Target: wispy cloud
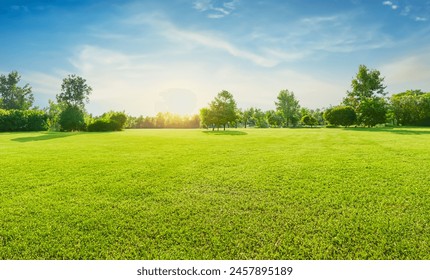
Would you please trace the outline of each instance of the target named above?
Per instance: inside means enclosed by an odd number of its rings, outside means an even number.
[[[196,0],[193,5],[194,9],[195,9],[200,12],[207,12],[207,17],[211,19],[219,19],[229,15],[235,10],[239,2],[239,0],[234,0],[227,2],[222,2],[222,4],[216,4],[214,1],[210,0]]]
[[[421,17],[417,16],[416,18],[415,16],[415,21],[422,22],[424,22],[428,20],[429,19],[425,17]]]
[[[390,7],[394,10],[396,10],[400,7],[399,6],[395,4],[391,1],[385,1],[382,3],[384,6],[388,6]]]
[[[430,91],[430,81],[427,79],[430,75],[430,59],[428,55],[429,48],[411,55],[407,55],[403,57],[397,58],[394,62],[389,62],[379,67],[380,71],[384,74],[386,82],[389,86],[390,93],[396,93],[410,89],[421,89],[424,91]]]

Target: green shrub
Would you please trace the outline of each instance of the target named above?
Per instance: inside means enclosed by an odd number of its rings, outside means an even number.
[[[86,129],[86,126],[84,118],[84,113],[80,107],[76,106],[67,106],[60,114],[59,118],[59,122],[62,131],[81,131]]]
[[[88,131],[92,132],[111,131],[118,131],[122,130],[127,120],[127,116],[122,112],[115,112],[111,111],[102,115],[101,117],[97,119],[89,125],[88,126]]]
[[[42,131],[47,130],[48,126],[47,123],[48,117],[46,113],[40,110],[0,110],[0,131]]]
[[[107,119],[97,119],[92,123],[88,125],[88,131],[93,132],[98,132],[111,131],[118,130],[115,128],[119,125],[117,123],[111,120]]]

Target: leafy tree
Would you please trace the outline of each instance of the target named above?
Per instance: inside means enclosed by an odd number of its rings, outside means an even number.
[[[17,71],[13,71],[7,75],[9,76],[0,75],[0,108],[8,110],[16,109],[19,110],[27,110],[33,105],[34,99],[31,88],[28,83],[22,87],[18,86],[19,81],[20,83],[21,77]]]
[[[222,125],[225,131],[226,124],[234,122],[238,119],[236,102],[235,101],[232,94],[227,91],[223,90],[217,95],[213,101],[209,103],[209,108],[203,109],[200,112],[202,122],[208,126],[212,124],[213,130],[215,126],[219,129]]]
[[[250,122],[251,121],[255,111],[256,110],[252,107],[243,111],[242,117],[242,121],[244,125],[245,128],[247,128],[247,126]]]
[[[266,113],[264,112],[260,109],[256,108],[254,111],[253,119],[255,124],[255,127],[260,128],[268,128],[269,126],[269,124],[266,117]]]
[[[324,113],[324,119],[330,123],[331,124],[336,126],[341,125],[347,127],[354,124],[357,120],[357,116],[355,110],[350,106],[337,106],[327,109]]]
[[[85,103],[89,103],[89,96],[92,92],[92,88],[86,84],[86,80],[79,76],[73,75],[69,75],[68,77],[63,79],[63,82],[61,86],[61,93],[56,96],[58,103],[63,103],[69,106],[77,106],[84,109]]]
[[[270,110],[266,112],[266,117],[268,124],[272,127],[280,127],[282,124],[283,119],[281,115],[277,112],[273,110]]]
[[[287,90],[281,90],[277,97],[277,101],[276,103],[275,101],[276,109],[280,114],[283,118],[283,122],[284,126],[289,127],[290,125],[294,125],[294,126],[298,123],[299,119],[300,109],[299,101],[295,98],[294,93]]]
[[[387,103],[384,98],[376,97],[374,98],[366,98],[362,99],[358,108],[357,107],[358,117],[358,122],[366,126],[370,127],[374,126],[378,124],[385,123],[387,118]]]
[[[301,122],[305,125],[313,127],[313,126],[318,124],[318,120],[316,118],[311,115],[304,115],[301,120]]]
[[[390,109],[392,113],[394,118],[399,125],[426,125],[426,119],[430,119],[430,93],[425,93],[420,90],[408,90],[404,92],[396,94],[393,94],[390,99],[391,103]]]
[[[62,131],[76,131],[85,130],[86,126],[85,121],[83,109],[76,105],[70,105],[72,106],[68,106],[60,113],[59,118],[59,122]]]
[[[342,103],[355,109],[358,117],[358,122],[367,126],[373,126],[379,123],[382,123],[386,121],[387,107],[384,98],[387,93],[385,90],[384,79],[378,70],[370,70],[364,65],[360,65],[356,76],[351,83],[352,90],[347,92],[347,96]]]

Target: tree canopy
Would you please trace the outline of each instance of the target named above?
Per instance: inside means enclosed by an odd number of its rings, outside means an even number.
[[[347,92],[347,96],[342,103],[347,106],[351,106],[357,113],[357,118],[359,123],[368,126],[374,126],[374,125],[386,122],[386,116],[388,107],[384,97],[387,93],[385,90],[384,79],[378,70],[373,70],[369,69],[364,65],[360,65],[356,77],[352,80],[351,85],[352,90]]]
[[[300,108],[299,101],[295,97],[294,92],[286,90],[281,90],[277,97],[277,103],[275,101],[276,109],[282,117],[284,126],[288,127],[291,125],[295,126],[298,122],[300,118],[299,117],[299,112]]]
[[[23,87],[17,86],[21,79],[21,77],[17,71],[13,71],[6,76],[4,75],[0,75],[0,109],[13,110],[11,109],[22,110],[28,110],[33,105],[34,99],[31,87],[26,83]]]
[[[79,76],[72,74],[74,75],[68,75],[68,77],[64,78],[61,87],[61,93],[56,96],[58,103],[63,103],[69,106],[77,106],[84,109],[85,103],[89,103],[89,96],[92,92],[92,88],[86,84],[86,80]]]
[[[237,106],[232,94],[224,89],[215,97],[213,101],[209,103],[209,108],[204,108],[200,110],[201,118],[204,125],[208,127],[212,126],[213,130],[216,126],[219,130],[219,127],[223,125],[224,131],[227,124],[236,122],[238,118],[238,113]]]

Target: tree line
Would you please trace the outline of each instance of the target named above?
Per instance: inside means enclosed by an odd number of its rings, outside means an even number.
[[[340,104],[321,109],[310,109],[301,106],[294,93],[286,89],[280,91],[274,103],[274,109],[265,111],[254,107],[243,109],[239,109],[233,96],[229,91],[224,90],[217,94],[207,107],[200,109],[199,115],[183,116],[170,113],[158,113],[155,117],[143,116],[135,117],[127,115],[123,112],[110,111],[98,116],[93,116],[87,112],[85,106],[88,102],[92,89],[82,77],[75,75],[69,75],[62,81],[60,93],[56,95],[56,101],[49,100],[49,106],[42,109],[33,106],[34,98],[30,84],[19,86],[21,77],[17,71],[13,71],[7,75],[0,75],[0,131],[33,131],[49,129],[63,131],[109,131],[120,130],[124,128],[196,128],[201,127],[215,129],[230,127],[255,127],[259,128],[276,127],[319,126],[327,125],[332,126],[364,126],[371,127],[381,124],[430,126],[430,94],[419,90],[409,90],[387,97],[386,86],[380,72],[374,69],[369,69],[364,65],[360,65],[357,73],[351,84],[351,89],[347,91],[346,95]]]
[[[380,72],[374,69],[369,69],[364,65],[360,65],[357,73],[351,84],[351,90],[347,91],[341,104],[324,109],[318,109],[314,110],[302,107],[293,92],[285,89],[280,91],[275,102],[275,110],[264,111],[254,108],[239,110],[232,94],[224,89],[204,108],[200,110],[201,123],[203,127],[215,129],[230,127],[246,126],[265,127],[290,127],[323,125],[338,126],[349,126],[353,125],[371,127],[381,124],[430,126],[430,93],[425,93],[420,90],[410,90],[387,97],[386,86]]]

